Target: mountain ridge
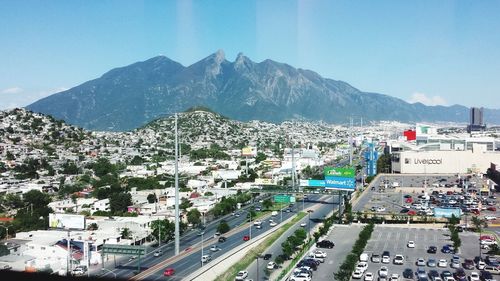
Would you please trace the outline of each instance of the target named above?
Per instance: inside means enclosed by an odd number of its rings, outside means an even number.
[[[67,90],[44,98],[28,106],[29,110],[48,114],[87,129],[121,131],[137,128],[158,117],[180,112],[194,106],[205,106],[224,116],[240,121],[257,120],[276,123],[297,118],[321,121],[332,123],[345,122],[350,115],[361,116],[367,121],[394,120],[406,122],[439,121],[468,122],[468,108],[460,105],[447,106],[427,106],[420,103],[408,103],[401,99],[378,93],[362,92],[346,82],[323,77],[316,72],[267,59],[261,62],[254,62],[240,52],[233,63],[226,60],[224,52],[220,50],[187,67],[164,56],[158,56],[126,66],[112,69],[99,77]],[[485,109],[485,121],[500,123],[500,110]]]

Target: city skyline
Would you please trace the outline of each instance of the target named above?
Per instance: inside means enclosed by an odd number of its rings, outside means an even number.
[[[0,60],[4,63],[0,70],[0,109],[25,106],[41,98],[96,78],[110,70],[159,55],[164,55],[187,66],[220,49],[224,50],[227,60],[233,61],[240,51],[256,62],[269,59],[314,71],[324,77],[344,81],[363,91],[380,93],[400,98],[409,102],[421,102],[428,105],[450,105],[457,104],[490,108],[500,108],[500,101],[494,98],[500,82],[496,78],[500,63],[500,35],[496,31],[500,25],[498,14],[500,3],[493,1],[476,2],[430,1],[410,2],[382,1],[372,2],[324,1],[250,1],[246,2],[220,1],[214,4],[200,1],[159,2],[113,1],[52,1],[43,3],[34,1],[6,1],[1,13],[0,24],[8,28],[0,29],[0,36],[6,39],[0,48]]]

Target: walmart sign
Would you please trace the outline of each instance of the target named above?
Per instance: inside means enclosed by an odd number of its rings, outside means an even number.
[[[355,170],[352,168],[343,168],[325,167],[324,171],[325,179],[325,188],[330,189],[349,190],[351,191],[355,190],[356,185],[355,178]]]

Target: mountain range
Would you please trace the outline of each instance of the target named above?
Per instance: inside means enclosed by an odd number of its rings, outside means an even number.
[[[273,61],[268,59],[258,63],[239,53],[234,63],[226,60],[224,52],[220,50],[215,53],[187,67],[164,56],[159,56],[123,67],[113,69],[98,78],[39,100],[26,107],[31,111],[43,113],[90,130],[124,131],[140,127],[155,119],[188,109],[195,106],[204,106],[230,118],[243,121],[258,120],[276,123],[291,119],[319,120],[331,123],[348,123],[349,116],[362,117],[365,121],[392,120],[407,122],[435,121],[456,122],[469,122],[469,108],[460,105],[446,106],[429,106],[419,103],[411,103],[383,94],[363,92],[345,82],[325,78],[312,71],[293,67],[287,64]],[[500,109],[485,109],[485,122],[500,124]]]

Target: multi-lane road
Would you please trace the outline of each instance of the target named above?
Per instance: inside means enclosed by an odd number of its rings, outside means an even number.
[[[159,280],[163,279],[172,280],[180,280],[201,267],[201,243],[202,237],[195,233],[190,233],[181,238],[180,256],[174,256],[174,243],[169,243],[158,248],[150,248],[147,255],[141,259],[141,268],[142,272],[138,275],[133,275],[137,268],[137,260],[128,262],[128,256],[123,263],[116,268],[108,267],[113,273],[107,272],[100,276],[113,277],[115,273],[117,278],[129,278],[134,277],[143,280]],[[240,216],[234,216],[230,215],[225,218],[232,230],[228,234],[224,235],[228,239],[224,242],[218,242],[215,236],[217,222],[211,223],[207,225],[203,237],[203,254],[209,254],[215,259],[228,251],[244,242],[242,236],[249,235],[251,227],[251,236],[254,238],[272,228],[267,219],[262,225],[262,229],[257,229],[253,224],[245,223],[247,215],[247,210],[240,210]],[[332,195],[312,194],[304,204],[298,202],[291,208],[291,212],[284,211],[272,219],[278,223],[287,219],[294,215],[303,208],[309,208],[317,204],[317,208],[315,212],[311,214],[311,218],[323,218],[326,214],[332,210]],[[165,277],[163,274],[166,268],[172,268],[176,271],[173,276]],[[281,249],[277,247],[269,249],[275,257],[281,253]],[[153,252],[161,248],[163,252],[163,256],[154,257]],[[210,251],[210,247],[213,243],[221,249],[215,252]],[[308,215],[302,221],[308,224]],[[310,227],[313,228],[316,223],[311,221]],[[300,227],[300,222],[293,227],[295,229]],[[282,242],[274,244],[279,246]],[[279,227],[279,224],[273,227]],[[265,276],[263,272],[261,276]]]

